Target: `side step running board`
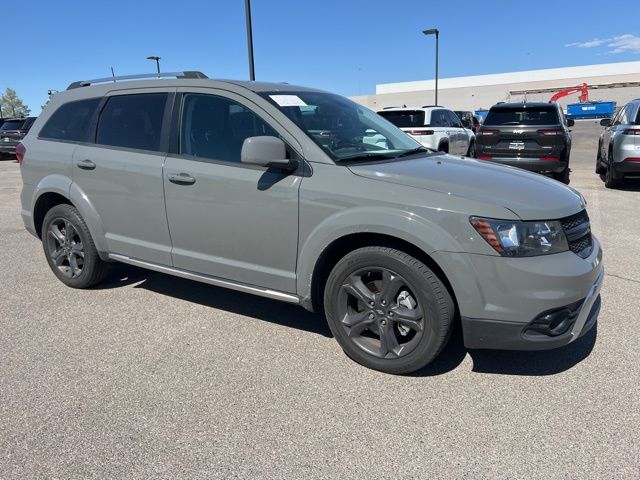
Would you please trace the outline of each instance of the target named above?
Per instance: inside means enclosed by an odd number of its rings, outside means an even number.
[[[148,262],[117,254],[109,254],[108,257],[113,260],[156,271],[212,285],[252,294],[264,297],[278,300],[294,304],[300,304],[300,299],[298,296],[282,292],[239,283],[211,276],[196,273],[189,271]]]

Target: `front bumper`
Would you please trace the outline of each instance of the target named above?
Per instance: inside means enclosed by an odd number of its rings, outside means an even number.
[[[461,317],[465,347],[473,349],[537,350],[544,350],[556,348],[569,344],[589,331],[596,324],[601,302],[600,293],[604,279],[605,271],[602,267],[599,275],[581,304],[577,314],[570,322],[563,333],[556,335],[548,335],[532,332],[531,328],[533,321],[524,324],[494,320]]]
[[[543,160],[539,158],[517,157],[505,157],[495,156],[490,159],[484,160],[520,168],[534,172],[548,172],[559,173],[563,171],[567,168],[568,164],[567,162],[559,160]]]

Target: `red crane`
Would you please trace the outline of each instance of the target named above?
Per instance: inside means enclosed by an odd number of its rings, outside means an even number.
[[[555,102],[559,99],[566,96],[576,93],[581,93],[579,99],[581,103],[585,103],[589,101],[588,88],[588,84],[584,83],[580,86],[574,87],[563,90],[553,95],[550,100],[551,102]]]

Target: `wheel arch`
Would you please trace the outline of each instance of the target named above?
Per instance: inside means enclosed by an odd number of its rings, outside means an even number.
[[[421,261],[431,269],[445,285],[451,296],[457,309],[457,300],[452,286],[445,272],[429,254],[412,242],[400,237],[386,233],[367,232],[363,231],[346,234],[335,239],[324,248],[314,264],[310,279],[308,293],[303,302],[305,308],[320,313],[323,309],[323,299],[326,282],[332,269],[345,255],[359,248],[371,246],[379,246],[392,248],[403,251]]]

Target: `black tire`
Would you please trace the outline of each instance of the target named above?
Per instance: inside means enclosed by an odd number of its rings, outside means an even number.
[[[324,297],[324,308],[329,326],[334,336],[346,354],[355,361],[369,368],[392,374],[403,374],[415,371],[430,363],[444,347],[450,335],[455,312],[454,302],[442,281],[422,262],[404,252],[388,247],[373,246],[358,249],[346,255],[334,267],[327,280]]]
[[[622,183],[623,179],[623,175],[617,172],[615,168],[615,163],[613,160],[613,152],[609,151],[606,168],[603,174],[602,173],[604,183],[606,188],[614,189],[619,187]]]
[[[45,216],[42,227],[42,242],[45,255],[50,267],[57,278],[69,287],[82,289],[91,287],[102,281],[108,273],[109,267],[108,263],[101,260],[89,231],[84,220],[76,208],[71,205],[61,204],[50,209]]]
[[[469,146],[468,152],[467,153],[467,157],[474,158],[476,157],[476,146],[475,141],[472,141]]]
[[[567,185],[570,183],[570,169],[568,165],[563,171],[557,173],[553,173],[553,178],[558,181]]]
[[[438,151],[441,152],[445,153],[449,153],[449,144],[445,142],[442,142],[438,147]]]
[[[602,166],[601,148],[601,144],[599,144],[597,153],[596,158],[596,162],[595,173],[598,174],[602,174],[604,173],[604,169]]]

